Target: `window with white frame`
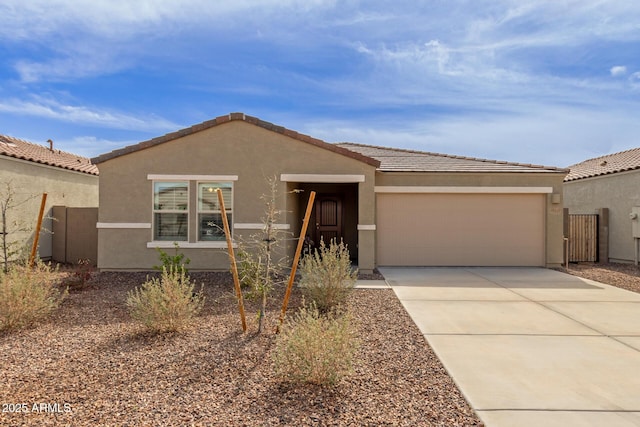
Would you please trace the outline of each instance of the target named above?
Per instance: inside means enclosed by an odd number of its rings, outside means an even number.
[[[189,182],[154,182],[153,229],[153,239],[159,241],[188,241],[188,236],[189,189]]]
[[[231,228],[233,207],[232,204],[232,183],[228,182],[199,182],[197,187],[198,195],[198,241],[218,241],[225,240],[225,236],[221,210],[216,189],[220,188],[222,192],[228,222]]]

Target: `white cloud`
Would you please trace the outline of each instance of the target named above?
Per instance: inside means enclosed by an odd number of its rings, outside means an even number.
[[[98,76],[133,67],[148,65],[150,58],[160,57],[169,62],[187,57],[193,61],[192,43],[187,39],[221,40],[227,37],[234,41],[256,37],[261,33],[273,38],[280,30],[279,23],[291,15],[313,17],[312,11],[333,7],[334,0],[239,0],[231,2],[212,2],[208,0],[93,0],[90,5],[83,7],[73,0],[3,0],[0,4],[0,15],[3,19],[0,29],[0,42],[26,47],[21,59],[12,61],[14,68],[24,83]],[[30,56],[35,45],[42,51]]]
[[[140,117],[107,110],[94,109],[84,106],[62,104],[55,100],[37,96],[33,96],[31,100],[7,99],[0,101],[0,112],[40,117],[81,124],[88,124],[108,128],[147,131],[157,131],[180,128],[180,126],[167,120],[156,117]]]
[[[633,113],[622,111],[602,112],[561,107],[554,107],[547,109],[532,106],[530,111],[508,115],[450,116],[434,118],[427,115],[399,120],[382,122],[375,127],[368,120],[316,121],[307,126],[303,131],[329,142],[351,142],[414,149],[424,151],[496,160],[564,167],[598,155],[620,151],[638,146],[637,136],[640,132],[640,126]]]
[[[78,136],[80,137],[75,137],[70,140],[59,140],[54,141],[56,148],[79,155],[91,158],[92,157],[131,145],[141,141],[129,140],[120,140],[116,141],[92,136]]]
[[[624,75],[627,73],[627,69],[626,66],[613,66],[612,68],[611,66],[610,72],[611,76],[616,77]]]
[[[119,61],[115,61],[110,57],[99,52],[93,53],[68,55],[64,58],[56,58],[50,61],[19,60],[14,66],[15,70],[19,74],[21,83],[31,83],[41,81],[53,81],[66,80],[108,74],[127,68],[128,61],[122,59]]]
[[[336,2],[332,0],[241,0],[221,2],[214,2],[207,0],[135,0],[92,0],[90,4],[82,5],[76,0],[4,0],[0,5],[0,16],[3,16],[3,24],[0,28],[0,37],[8,39],[40,39],[49,35],[71,31],[104,36],[113,39],[122,39],[152,31],[163,31],[167,33],[179,29],[184,30],[186,25],[205,25],[214,30],[216,26],[234,24],[228,20],[239,16],[268,19],[271,14],[283,11],[292,11],[304,14],[320,8],[332,7]]]
[[[602,148],[601,144],[628,143],[640,131],[629,111],[638,111],[634,99],[621,106],[640,86],[640,65],[630,53],[639,40],[640,3],[631,1],[573,0],[488,0],[433,2],[398,1],[391,8],[386,1],[237,0],[229,3],[206,0],[95,0],[85,8],[76,0],[3,0],[0,4],[0,45],[12,45],[10,61],[24,85],[47,87],[43,82],[88,78],[134,68],[139,76],[151,71],[172,77],[185,93],[179,104],[188,105],[197,86],[208,92],[208,101],[197,100],[188,106],[197,117],[223,105],[241,106],[244,101],[254,109],[277,109],[279,104],[304,114],[306,104],[314,113],[297,129],[332,141],[350,139],[358,142],[405,146],[457,154],[527,162],[564,165],[583,159],[590,149]],[[120,112],[117,108],[90,107],[38,97],[18,99],[7,90],[0,99],[0,111],[110,128],[164,132],[181,127],[162,118]],[[340,123],[317,121],[317,117],[353,114],[377,118]],[[226,80],[218,77],[230,74],[229,63],[237,70],[269,70],[242,73]],[[372,128],[369,121],[382,117],[380,127]]]

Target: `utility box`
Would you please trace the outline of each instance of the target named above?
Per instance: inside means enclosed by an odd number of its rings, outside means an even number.
[[[632,234],[634,238],[636,238],[640,239],[640,207],[636,206],[637,207],[632,207],[632,211],[629,216],[632,222]]]

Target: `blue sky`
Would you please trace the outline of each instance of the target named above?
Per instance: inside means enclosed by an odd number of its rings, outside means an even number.
[[[484,158],[563,167],[593,157],[640,146],[640,3],[636,0],[447,0],[413,1],[247,0],[221,1],[199,0],[2,0],[0,8],[0,133],[43,144],[52,138],[57,148],[91,157],[232,112],[240,111],[330,142],[357,142]]]

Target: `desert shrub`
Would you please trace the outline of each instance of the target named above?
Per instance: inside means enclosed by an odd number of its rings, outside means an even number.
[[[315,305],[311,304],[302,308],[285,322],[281,331],[277,337],[273,357],[276,373],[280,378],[293,383],[306,383],[327,386],[334,385],[342,378],[350,372],[357,347],[357,342],[352,330],[350,315],[346,314],[339,315],[335,312],[322,315]]]
[[[314,303],[322,313],[337,308],[343,304],[354,287],[357,277],[357,271],[352,269],[348,249],[342,241],[338,244],[333,238],[328,246],[321,240],[320,247],[303,258],[300,263],[300,280],[299,285],[306,299]]]
[[[195,293],[193,284],[183,268],[162,268],[161,278],[153,277],[147,280],[140,288],[136,288],[128,293],[126,303],[132,317],[143,324],[150,330],[154,332],[169,332],[183,330],[201,310],[204,303],[204,297],[202,291]]]
[[[0,330],[16,329],[29,326],[34,323],[47,317],[58,307],[66,295],[66,291],[60,290],[55,282],[55,271],[40,261],[32,268],[17,264],[12,265],[6,273],[0,271]]]

